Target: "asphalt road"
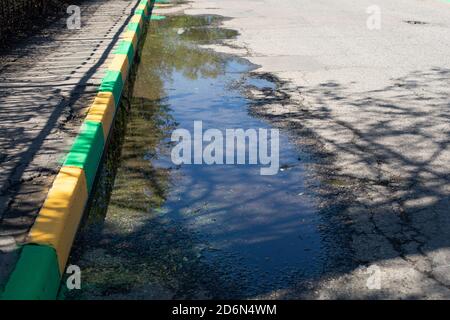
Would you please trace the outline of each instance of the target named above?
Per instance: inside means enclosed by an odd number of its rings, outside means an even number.
[[[287,94],[283,101],[266,99],[267,103],[261,112],[278,124],[298,129],[297,138],[301,144],[305,134],[315,139],[316,146],[333,155],[334,161],[320,174],[342,181],[342,192],[352,192],[351,204],[339,212],[348,225],[350,236],[349,247],[355,267],[320,279],[311,293],[312,298],[450,298],[450,63],[450,1],[428,0],[340,0],[266,0],[262,1],[196,0],[186,12],[190,14],[217,14],[233,18],[225,22],[225,26],[240,31],[240,37],[214,49],[240,55],[261,66],[258,72],[274,75],[280,79],[279,93]],[[273,292],[272,297],[297,297],[298,291]]]

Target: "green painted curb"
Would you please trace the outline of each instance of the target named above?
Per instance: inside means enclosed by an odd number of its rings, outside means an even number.
[[[56,250],[50,246],[30,244],[22,246],[19,258],[3,290],[0,294],[0,300],[55,300],[60,286],[61,277]],[[86,177],[88,195],[90,195],[103,152],[105,144],[105,139],[101,122],[85,120],[82,125],[80,131],[65,160],[64,166],[75,166],[83,169]],[[114,95],[116,110],[119,104],[124,85],[121,72],[108,70],[99,88],[99,92],[110,92]],[[122,40],[114,53],[119,54],[127,54],[128,60],[128,70],[131,70],[134,59],[135,50],[131,41]],[[139,44],[142,31],[147,29],[145,24],[141,30],[138,23],[128,23],[127,30],[136,31]],[[148,6],[148,12],[150,17],[155,0],[151,0]],[[140,4],[148,3],[146,0],[142,0]],[[145,17],[144,11],[141,16]]]
[[[116,109],[119,103],[122,91],[124,84],[123,86],[122,76],[120,71],[114,71],[108,70],[105,77],[103,79],[99,89],[99,92],[112,92],[115,100]]]
[[[144,5],[142,4],[146,5],[147,9],[150,9],[153,3],[153,1],[149,2],[147,0],[144,0],[140,1],[139,5]]]
[[[128,69],[130,70],[134,57],[134,49],[132,41],[122,40],[121,40],[118,45],[118,46],[114,52],[114,54],[126,54],[128,58],[128,62],[129,66]]]
[[[134,11],[134,15],[141,15],[143,19],[145,19],[147,15],[145,14],[145,10],[143,9],[137,9]],[[148,6],[146,8],[148,13],[149,11],[150,13],[150,7]]]
[[[49,246],[37,245],[24,245],[20,257],[13,272],[10,277],[3,294],[0,300],[52,300],[56,298],[60,282],[60,276],[56,252],[55,249]]]
[[[136,11],[135,9],[135,14],[139,14],[143,15],[144,19],[145,17],[145,13],[144,9],[137,9]]]
[[[141,31],[139,24],[140,23],[132,22],[130,24],[129,22],[127,29],[131,31],[135,31],[138,37],[140,37]]]
[[[103,153],[104,145],[104,136],[101,122],[85,121],[82,126],[81,130],[72,147],[63,166],[72,166],[81,168],[85,171],[88,194],[90,194],[95,178],[98,166]]]

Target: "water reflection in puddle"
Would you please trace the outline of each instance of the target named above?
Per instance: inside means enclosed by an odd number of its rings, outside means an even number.
[[[143,50],[135,84],[132,105],[120,162],[105,221],[86,224],[77,242],[71,262],[80,266],[83,271],[83,290],[67,293],[67,298],[250,298],[291,287],[297,281],[319,274],[325,260],[323,244],[317,227],[320,219],[311,200],[305,195],[304,184],[305,176],[302,157],[285,135],[280,134],[280,172],[273,176],[260,176],[259,167],[254,165],[187,165],[175,166],[170,159],[170,133],[178,127],[193,131],[193,121],[203,120],[203,129],[215,128],[223,131],[228,128],[271,128],[266,123],[248,114],[248,101],[239,88],[245,86],[275,88],[271,81],[247,77],[252,66],[243,60],[201,49],[196,44],[209,43],[237,35],[234,31],[213,27],[221,19],[214,16],[185,17],[173,17],[152,24]]]

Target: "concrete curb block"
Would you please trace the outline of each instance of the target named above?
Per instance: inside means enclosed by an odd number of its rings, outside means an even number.
[[[125,30],[121,35],[121,39],[94,101],[69,152],[63,165],[56,177],[44,203],[29,233],[27,242],[22,248],[19,259],[0,297],[1,300],[47,300],[56,299],[62,275],[64,271],[77,230],[89,198],[108,137],[120,100],[123,88],[134,60],[135,55],[138,49],[138,43],[143,33],[145,20],[149,20],[155,0],[140,0]]]

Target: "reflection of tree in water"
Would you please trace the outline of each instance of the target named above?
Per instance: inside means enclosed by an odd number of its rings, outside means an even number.
[[[193,44],[202,41],[207,44],[218,40],[231,37],[235,35],[233,31],[225,29],[204,27],[209,23],[220,19],[216,17],[204,16],[199,17],[191,16],[181,16],[167,19],[151,25],[143,50],[134,91],[134,97],[146,97],[150,99],[160,99],[164,93],[164,82],[170,81],[174,71],[182,73],[186,78],[194,80],[200,77],[215,78],[225,72],[225,59],[211,50],[201,49]]]
[[[165,191],[168,187],[169,174],[168,169],[152,167],[151,160],[156,159],[162,148],[168,147],[166,142],[176,125],[170,114],[168,105],[164,104],[164,83],[171,81],[174,71],[182,73],[184,77],[194,80],[200,77],[216,78],[225,72],[225,60],[219,55],[209,50],[200,49],[196,44],[201,36],[209,42],[223,38],[223,29],[201,27],[218,19],[209,17],[180,16],[171,18],[151,25],[140,59],[140,63],[134,88],[130,117],[122,153],[121,171],[116,179],[115,189],[111,204],[142,210],[160,207],[165,199]]]
[[[176,127],[172,117],[168,112],[169,107],[158,100],[154,101],[143,98],[134,98],[132,102],[130,118],[127,127],[127,132],[122,150],[122,160],[121,167],[116,178],[115,188],[111,202],[112,205],[146,211],[152,207],[159,207],[165,199],[165,191],[167,188],[169,171],[163,168],[155,169],[152,165],[151,161],[157,157],[157,149],[161,148],[161,141],[166,140],[170,137],[170,132]]]
[[[165,200],[170,182],[169,169],[155,167],[152,163],[161,154],[166,153],[160,149],[170,147],[165,143],[176,125],[169,113],[169,107],[162,101],[134,97],[127,126],[127,131],[122,149],[121,162],[115,181],[104,226],[100,224],[89,224],[78,241],[75,263],[83,270],[83,290],[75,290],[66,293],[66,299],[92,299],[103,298],[118,299],[131,298],[138,299],[159,298],[208,297],[219,287],[225,287],[213,270],[200,261],[202,249],[190,233],[185,231],[182,226],[168,222],[161,208]],[[206,269],[208,276],[203,275]]]
[[[83,289],[66,293],[66,299],[117,298],[154,298],[213,297],[220,288],[226,292],[232,292],[232,282],[225,284],[215,270],[201,262],[203,248],[198,246],[196,239],[180,225],[169,223],[162,210],[170,183],[170,169],[152,165],[158,158],[168,153],[170,133],[176,128],[176,123],[170,114],[170,108],[165,102],[164,84],[170,81],[175,70],[191,80],[201,77],[217,77],[225,72],[225,62],[218,54],[197,48],[190,41],[190,32],[180,33],[178,28],[199,27],[208,22],[206,18],[186,17],[176,17],[151,25],[142,53],[126,128],[126,133],[121,151],[121,162],[116,176],[105,222],[88,224],[81,234],[71,262],[80,266],[83,271]],[[207,40],[216,38],[211,30],[195,31],[195,38],[203,31]]]

